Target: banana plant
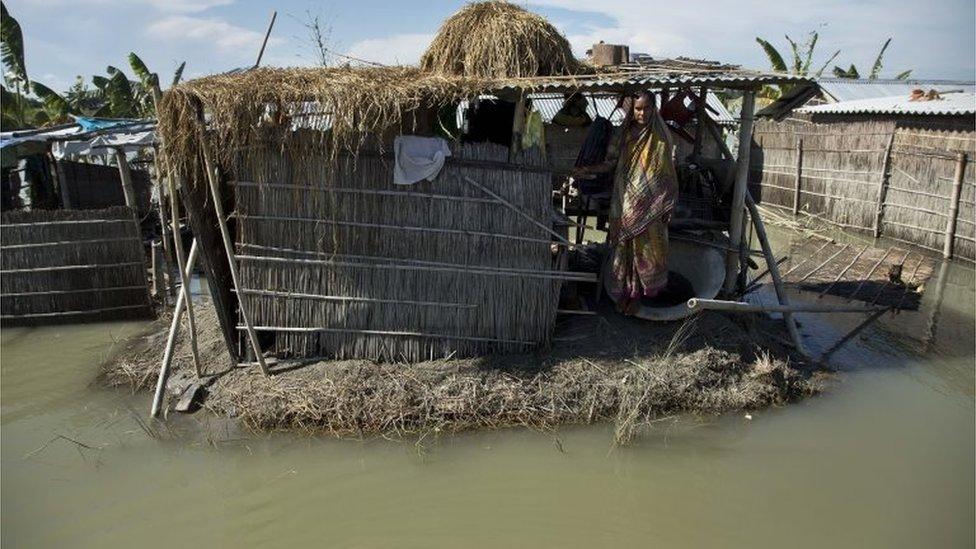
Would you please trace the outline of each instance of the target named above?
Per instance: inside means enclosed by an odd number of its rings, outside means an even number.
[[[868,77],[868,79],[874,80],[879,78],[883,65],[883,60],[885,53],[893,38],[889,37],[884,43],[875,59]],[[861,76],[855,65],[851,64],[847,69],[835,66],[832,73],[839,78],[859,79]],[[910,78],[912,70],[908,70],[898,73],[894,79],[903,80]]]

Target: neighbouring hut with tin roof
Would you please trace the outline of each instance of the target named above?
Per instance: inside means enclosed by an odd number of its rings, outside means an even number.
[[[554,224],[551,152],[520,135],[525,99],[532,93],[569,95],[578,91],[622,96],[652,89],[672,98],[684,93],[703,98],[709,88],[733,89],[744,94],[743,135],[749,139],[754,92],[764,85],[806,79],[744,70],[731,66],[669,60],[597,69],[575,59],[564,37],[544,19],[505,2],[471,4],[445,22],[418,67],[263,68],[187,81],[166,92],[159,106],[159,128],[167,164],[182,187],[182,197],[204,261],[219,322],[233,360],[256,360],[267,370],[263,355],[288,358],[361,358],[395,361],[539,350],[550,346],[562,282],[597,283],[597,274],[568,269],[566,230]],[[725,282],[730,288],[741,283],[739,255],[745,206],[745,178],[699,100],[685,121],[699,120],[686,128],[690,150],[698,155],[709,139],[718,153],[714,192],[706,207],[681,220],[687,227],[729,230],[729,243],[712,243],[733,267]],[[401,136],[443,137],[442,167],[435,176],[406,185],[396,185]],[[461,103],[491,96],[494,127],[449,128]]]
[[[822,79],[806,90],[793,90],[758,115],[771,117],[756,124],[751,185],[767,205],[785,210],[795,216],[809,215],[851,231],[911,245],[912,251],[973,262],[976,258],[976,189],[972,159],[976,153],[976,100],[973,81],[886,81]],[[805,105],[790,111],[791,106],[806,101]]]

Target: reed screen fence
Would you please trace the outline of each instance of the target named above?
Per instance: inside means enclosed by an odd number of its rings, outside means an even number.
[[[752,192],[762,204],[816,216],[826,222],[844,228],[890,238],[937,253],[973,261],[976,257],[976,187],[973,162],[976,151],[976,137],[973,133],[936,131],[898,127],[892,122],[813,124],[797,121],[761,121],[755,125],[750,177]]]
[[[0,216],[2,239],[0,246],[0,317],[5,325],[145,318],[153,315],[153,308],[149,296],[143,246],[131,209],[125,206],[99,210],[42,210],[6,212]]]
[[[554,326],[560,281],[577,275],[555,270],[550,232],[551,178],[538,151],[526,151],[510,161],[508,148],[487,144],[458,145],[437,179],[406,186],[393,185],[392,158],[366,152],[332,161],[315,144],[251,149],[237,160],[231,184],[235,195],[236,257],[241,275],[240,303],[259,332],[274,334],[271,348],[279,358],[326,357],[419,361],[431,358],[529,350],[548,343]]]

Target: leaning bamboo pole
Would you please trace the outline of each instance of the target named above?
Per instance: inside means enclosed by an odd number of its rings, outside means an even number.
[[[163,396],[170,369],[179,321],[185,305],[192,300],[189,287],[184,284],[181,289],[175,306],[165,349],[158,377],[151,410],[151,417],[158,417],[161,408]],[[192,269],[196,259],[198,248],[196,238],[192,243],[187,262],[185,273],[189,274]]]
[[[178,203],[176,199],[177,193],[175,180],[176,173],[167,169],[166,178],[168,190],[171,198],[170,203],[170,219],[172,231],[174,248],[182,287],[190,288],[191,273],[187,271],[187,262],[185,258],[179,224],[179,212]],[[186,304],[190,341],[196,376],[200,378],[202,374],[202,368],[200,360],[196,336],[197,332],[192,300],[186,300]]]
[[[227,257],[233,285],[235,290],[239,292],[241,288],[239,272],[235,257],[233,244],[227,224],[227,217],[224,211],[218,184],[216,167],[212,158],[207,139],[206,128],[201,119],[197,121],[200,134],[200,145],[205,164],[205,170],[221,236]],[[239,307],[240,315],[247,330],[247,334],[256,359],[264,375],[270,376],[270,372],[263,356],[254,328],[249,319],[248,313],[243,300],[239,300]]]
[[[776,260],[773,254],[761,216],[751,196],[747,193],[745,197],[745,204],[748,209],[765,257],[778,301],[781,306],[789,307],[789,302]],[[783,318],[796,351],[805,356],[809,356],[805,349],[794,318],[790,312],[783,312]]]
[[[798,305],[781,304],[775,305],[700,298],[690,298],[687,303],[688,308],[692,310],[714,310],[744,313],[760,312],[789,314],[796,313],[864,313],[887,309],[887,307],[871,306],[838,306],[808,305],[804,304]]]

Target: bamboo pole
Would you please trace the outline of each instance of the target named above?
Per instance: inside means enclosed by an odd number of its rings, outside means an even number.
[[[388,336],[422,337],[426,338],[458,340],[515,344],[531,346],[537,345],[536,342],[517,340],[447,334],[443,334],[419,332],[397,331],[374,330],[347,328],[307,327],[272,326],[255,326],[251,329],[259,331],[291,332],[308,333],[349,333],[369,335]],[[245,330],[250,328],[244,326],[238,326],[238,330]]]
[[[795,313],[863,313],[887,309],[884,307],[805,305],[807,304],[793,305],[783,304],[773,305],[712,299],[692,298],[686,303],[690,310],[716,310],[743,313],[761,312],[772,313],[781,313],[785,315]]]
[[[887,195],[887,188],[890,177],[889,173],[891,161],[892,151],[895,135],[893,131],[885,149],[879,183],[873,228],[873,234],[875,238],[879,238],[881,233],[881,221],[883,214],[884,203]]]
[[[179,322],[185,304],[192,300],[187,286],[182,286],[174,309],[167,341],[158,377],[151,410],[151,417],[158,417],[161,407],[164,391],[169,374]],[[198,249],[196,238],[194,239],[187,260],[187,268],[184,274],[189,274],[196,260]]]
[[[829,292],[843,277],[856,263],[869,247],[865,245],[854,257],[851,261],[835,278],[824,290],[819,293],[818,298],[821,298]]]
[[[46,156],[51,169],[51,175],[57,183],[62,204],[62,208],[66,210],[73,209],[73,204],[70,195],[67,180],[61,167],[54,155],[49,144]]]
[[[166,293],[165,284],[163,273],[163,260],[160,241],[151,241],[151,269],[153,274],[152,281],[152,292],[156,297],[165,300]]]
[[[749,90],[744,93],[741,114],[741,124],[739,134],[739,145],[735,184],[733,191],[730,228],[729,233],[731,247],[736,251],[728,253],[726,260],[726,275],[724,288],[727,293],[732,293],[739,278],[739,254],[741,254],[742,238],[744,227],[745,204],[746,198],[750,165],[750,158],[755,101],[755,91]]]
[[[246,261],[283,263],[372,269],[410,270],[417,271],[444,272],[461,272],[493,276],[506,276],[587,282],[597,282],[597,276],[591,273],[575,273],[560,271],[539,271],[490,269],[473,267],[468,268],[460,267],[444,267],[433,265],[415,265],[392,263],[360,263],[339,261],[296,258],[288,258],[265,256],[256,256],[240,254],[235,256],[238,261]],[[236,291],[240,292],[239,287]]]
[[[457,229],[451,229],[398,225],[345,221],[330,219],[295,217],[282,216],[248,215],[239,215],[237,219],[248,220],[296,222],[301,223],[326,223],[335,225],[365,228],[373,228],[408,231],[447,234],[456,234],[477,237],[506,239],[515,241],[537,243],[549,245],[553,243],[550,239],[543,239],[514,235]],[[559,245],[567,245],[562,243],[554,243]]]
[[[834,259],[848,248],[850,247],[850,244],[846,244],[838,250],[808,273],[794,282],[797,284],[806,280],[813,275],[822,268],[828,264]]]
[[[97,269],[114,268],[132,266],[140,266],[145,267],[144,261],[136,261],[134,262],[125,262],[106,264],[77,264],[43,267],[38,267],[19,269],[8,269],[0,270],[0,274],[9,274],[59,271],[85,269]]]
[[[943,258],[950,259],[953,254],[954,243],[961,192],[967,160],[967,154],[960,152],[957,156],[955,174],[952,193],[950,201],[950,208],[945,231],[945,240],[943,250]]]
[[[153,159],[156,175],[156,187],[158,196],[157,213],[160,221],[161,237],[163,248],[167,275],[171,274],[170,265],[173,257],[172,248],[170,241],[171,236],[170,229],[170,225],[165,207],[166,194],[163,183],[164,175],[160,158],[161,154],[158,147],[154,147],[154,152]]]
[[[258,68],[262,59],[265,49],[274,25],[276,20],[277,12],[278,11],[274,10],[268,28],[265,35],[259,52],[255,63],[254,68]]]
[[[37,291],[33,292],[19,292],[3,293],[3,297],[27,297],[47,295],[65,295],[102,292],[119,291],[129,291],[143,288],[143,285],[135,285],[131,286],[117,286],[64,290]]]
[[[175,178],[175,172],[167,171],[165,176],[170,197],[170,219],[173,237],[174,250],[180,275],[181,285],[189,291],[191,275],[187,268],[187,262],[185,258],[179,224],[179,205],[176,199],[177,193]],[[195,371],[197,378],[202,377],[202,367],[200,361],[196,335],[197,333],[192,299],[186,299],[186,306],[190,341]],[[164,168],[170,167],[164,164]]]
[[[27,249],[32,249],[44,247],[63,246],[75,246],[88,244],[137,241],[141,243],[141,238],[131,237],[124,237],[120,238],[95,239],[79,240],[58,241],[24,244],[5,245],[0,246],[0,250]]]
[[[120,177],[126,204],[132,210],[132,218],[133,228],[135,232],[134,236],[142,240],[142,235],[137,198],[132,182],[131,176],[131,172],[123,147],[117,147],[113,149],[117,160]],[[140,249],[140,257],[143,275],[144,277],[148,267],[146,263],[145,253],[144,249]],[[150,289],[147,284],[145,291],[146,304],[152,304]]]
[[[140,304],[138,305],[132,305],[83,310],[65,311],[46,313],[38,313],[18,315],[1,315],[0,319],[9,320],[31,318],[42,318],[68,316],[72,316],[88,314],[94,314],[112,311],[140,309],[145,309],[150,306],[147,304]]]
[[[800,207],[800,196],[802,173],[803,142],[802,138],[797,139],[796,152],[796,158],[794,190],[793,213],[794,216],[798,215]]]
[[[14,223],[7,223],[0,225],[0,227],[34,227],[58,225],[81,224],[97,224],[120,223],[129,223],[131,219],[83,219],[81,220],[70,220],[52,221],[36,222]]]
[[[511,203],[492,191],[486,187],[478,183],[469,177],[462,175],[461,179],[474,186],[504,205],[509,209],[530,222],[544,230],[566,245],[572,245],[569,241],[559,234],[554,231],[549,227],[543,224]]]
[[[223,243],[227,257],[233,285],[235,290],[239,292],[241,287],[239,274],[233,244],[227,224],[218,184],[216,167],[213,161],[207,140],[206,129],[202,120],[198,120],[200,135],[200,145],[205,164],[210,191]],[[247,333],[252,349],[264,375],[271,376],[264,358],[254,329],[249,319],[248,313],[243,300],[239,300],[239,307],[240,315],[247,329]]]
[[[126,205],[132,208],[134,217],[138,223],[138,205],[131,178],[131,172],[126,158],[124,149],[120,147],[113,149],[117,162],[120,175],[121,184],[123,191]]]
[[[256,295],[263,296],[338,302],[358,302],[365,303],[398,304],[414,306],[424,306],[450,308],[478,308],[477,304],[433,302],[372,298],[353,296],[340,296],[316,294],[285,291],[242,288],[240,293],[246,295]]]
[[[789,307],[789,300],[785,290],[776,260],[773,254],[761,216],[751,196],[747,193],[745,197],[745,203],[750,213],[756,233],[762,247],[778,301],[781,306]],[[790,312],[784,311],[783,318],[792,341],[797,352],[805,356],[809,356],[805,349],[794,318]]]

